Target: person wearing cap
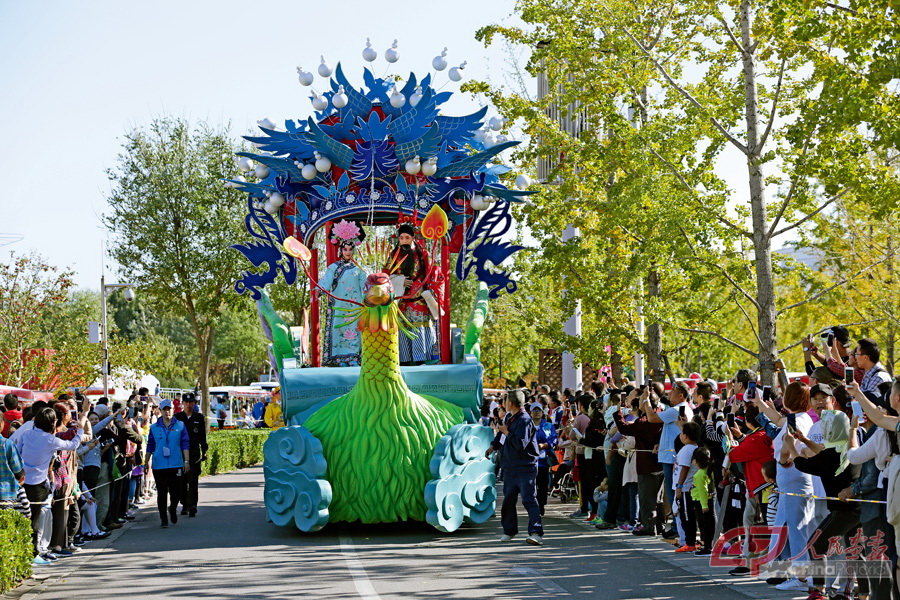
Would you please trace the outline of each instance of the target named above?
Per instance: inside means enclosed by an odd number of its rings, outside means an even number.
[[[518,532],[518,520],[516,508],[519,494],[528,515],[528,529],[529,535],[525,540],[530,544],[539,546],[543,544],[543,530],[540,509],[536,499],[536,491],[537,463],[539,454],[537,429],[523,408],[525,397],[521,390],[515,390],[507,394],[505,405],[508,412],[503,423],[498,426],[496,435],[485,455],[487,458],[496,450],[503,473],[504,498],[501,508],[501,522],[504,533],[500,541],[509,542]]]
[[[555,452],[558,436],[556,429],[544,416],[544,408],[541,403],[537,402],[530,405],[530,413],[536,432],[539,450],[538,467],[536,483],[536,497],[540,510],[541,515],[544,515],[550,480],[550,462],[548,462],[549,455]]]
[[[182,510],[181,514],[196,517],[198,502],[198,484],[201,462],[206,460],[208,448],[206,419],[197,408],[197,398],[193,393],[189,392],[182,397],[183,411],[175,414],[175,418],[183,423],[187,431],[190,442],[189,460],[190,468],[182,476],[181,498]]]
[[[180,480],[183,471],[190,472],[190,441],[187,430],[183,422],[173,417],[173,405],[171,399],[163,399],[159,405],[162,417],[150,427],[147,451],[147,466],[152,465],[154,479],[157,487],[157,502],[162,528],[168,528],[170,518],[173,524],[177,523],[177,509],[181,484]]]
[[[838,407],[834,397],[834,391],[832,386],[822,383],[818,383],[810,388],[810,404],[817,417],[816,421],[805,436],[801,432],[796,435],[798,440],[809,446],[808,442],[812,442],[816,447],[821,446],[824,442],[824,437],[821,428],[821,416],[824,410],[837,410]],[[812,451],[808,448],[804,450],[804,456],[809,456]]]

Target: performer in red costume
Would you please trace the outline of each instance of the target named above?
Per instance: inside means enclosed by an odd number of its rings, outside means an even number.
[[[399,302],[400,310],[413,326],[416,336],[411,339],[404,335],[400,336],[399,343],[400,361],[402,365],[419,365],[439,360],[439,348],[435,325],[435,319],[423,295],[424,291],[428,296],[431,271],[431,263],[427,251],[416,243],[414,226],[405,222],[399,226],[397,231],[399,244],[392,256],[392,264],[389,271],[393,276],[402,275],[404,279],[403,290],[395,289],[395,296],[409,296]]]

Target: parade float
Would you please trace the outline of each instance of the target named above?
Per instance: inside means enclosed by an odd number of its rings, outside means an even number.
[[[511,227],[510,203],[523,201],[530,193],[527,178],[520,176],[512,188],[500,182],[512,178],[498,156],[518,143],[497,134],[503,123],[498,117],[486,121],[487,107],[467,116],[447,116],[440,112],[452,93],[434,88],[439,75],[453,83],[461,80],[465,63],[447,70],[446,50],[432,62],[434,74],[377,77],[372,66],[378,55],[367,43],[361,89],[352,85],[339,63],[333,70],[323,58],[317,69],[323,90],[317,89],[315,75],[298,67],[299,84],[308,87],[314,115],[303,121],[286,120],[283,128],[267,119],[260,121],[260,135],[245,136],[257,151],[240,153],[238,161],[244,175],[226,183],[247,193],[246,225],[252,241],[234,245],[252,264],[235,285],[236,292],[253,296],[270,343],[270,358],[281,382],[281,406],[286,426],[273,431],[265,446],[265,504],[269,520],[282,527],[292,524],[302,531],[316,531],[330,522],[386,523],[411,520],[424,521],[445,532],[489,519],[495,512],[495,467],[484,455],[493,433],[479,424],[482,374],[478,341],[490,299],[517,289],[509,272],[497,266],[520,248],[503,239]],[[398,347],[401,337],[417,335],[397,305],[414,292],[395,288],[391,268],[394,246],[387,236],[354,237],[359,250],[352,263],[366,271],[361,300],[352,300],[319,285],[320,265],[336,262],[338,247],[326,242],[337,232],[355,227],[373,232],[404,225],[418,232],[415,240],[431,258],[423,278],[436,323],[436,360],[416,366],[400,366]],[[360,366],[322,367],[320,299],[340,300],[337,330],[362,338]],[[306,277],[312,291],[308,326],[291,327],[276,313],[264,289],[279,278],[291,285]],[[455,336],[462,349],[454,354],[450,312],[450,277],[478,279],[478,291],[469,324]],[[391,66],[399,55],[396,42],[383,55]]]

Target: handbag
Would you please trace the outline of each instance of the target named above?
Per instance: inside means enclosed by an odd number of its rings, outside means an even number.
[[[553,449],[548,449],[545,453],[545,459],[548,467],[556,467],[559,463],[559,458],[556,451],[552,450]]]

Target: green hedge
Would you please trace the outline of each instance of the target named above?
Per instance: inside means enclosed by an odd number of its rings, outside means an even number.
[[[269,434],[270,429],[256,429],[246,430],[236,429],[232,430],[210,431],[207,439],[209,447],[206,461],[202,463],[201,476],[216,474],[234,470],[263,462],[263,446]]]
[[[16,511],[11,509],[0,509],[0,593],[6,592],[23,580],[31,576],[33,555],[32,544],[32,529],[31,522]]]

